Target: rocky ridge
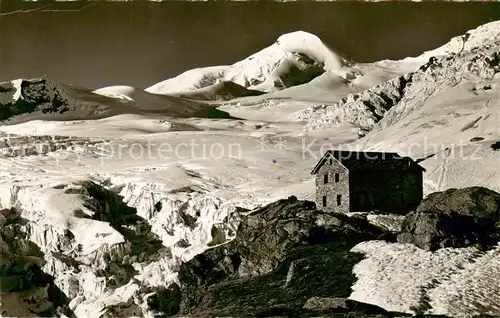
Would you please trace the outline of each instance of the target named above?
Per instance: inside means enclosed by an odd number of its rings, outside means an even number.
[[[0,84],[0,122],[16,115],[38,111],[44,113],[51,113],[58,112],[60,115],[69,110],[69,106],[68,95],[54,83],[45,79],[34,79],[30,80],[17,80]]]
[[[55,82],[45,78],[34,78],[32,79],[21,79],[0,83],[0,122],[5,125],[10,124],[14,124],[31,120],[40,119],[73,120],[90,119],[95,119],[118,114],[127,111],[134,114],[134,108],[121,101],[115,99],[103,97],[96,94],[92,94],[89,90],[82,88]]]
[[[438,92],[466,81],[474,83],[493,78],[495,74],[500,72],[500,40],[498,36],[486,39],[484,45],[471,47],[464,45],[466,49],[440,56],[431,56],[428,62],[420,67],[417,71],[408,73],[360,93],[350,94],[339,102],[329,105],[316,105],[300,111],[295,114],[296,118],[306,121],[305,130],[310,131],[320,130],[334,124],[349,122],[358,126],[364,130],[380,130],[396,122],[422,106],[429,97]],[[476,33],[483,29],[478,28]],[[464,42],[468,41],[465,36]]]
[[[333,124],[348,122],[358,126],[364,130],[370,130],[381,120],[389,109],[401,101],[405,95],[408,87],[412,80],[412,74],[410,73],[374,87],[361,93],[350,94],[337,103],[315,105],[300,111],[295,114],[296,118],[307,122],[304,128],[307,132],[321,129]]]
[[[407,236],[415,215],[438,213],[457,222],[461,221],[460,216],[469,217],[460,227],[447,226],[445,221],[440,220],[439,237],[446,237],[451,244],[438,244],[432,248],[436,253],[429,252],[418,240],[395,243],[396,235],[385,226],[375,225],[363,214],[346,215],[317,211],[313,202],[300,201],[293,197],[272,203],[247,215],[239,225],[236,238],[229,243],[207,250],[181,266],[179,276],[180,285],[171,285],[169,292],[177,304],[168,303],[181,316],[197,317],[216,316],[275,317],[295,316],[300,317],[320,316],[335,317],[384,317],[405,316],[397,308],[409,315],[419,314],[434,318],[446,313],[438,304],[456,301],[454,297],[429,298],[436,293],[442,293],[448,281],[477,262],[483,272],[487,272],[484,262],[498,256],[498,235],[494,235],[485,240],[489,232],[484,228],[493,228],[498,221],[499,193],[483,188],[473,187],[464,189],[453,189],[431,195],[421,203],[418,209],[405,217],[397,239]],[[405,306],[394,306],[390,303],[382,303],[376,295],[395,292],[390,285],[380,290],[366,290],[363,286],[370,277],[365,275],[366,267],[375,266],[372,259],[377,247],[397,253],[409,250],[422,257],[427,256],[426,260],[408,259],[408,265],[416,266],[420,265],[431,266],[427,273],[416,270],[423,277],[419,284],[408,286],[408,301]],[[493,298],[490,302],[480,291],[469,288],[471,293],[466,297],[470,305],[476,299],[482,303],[473,305],[474,310],[463,310],[457,317],[475,317],[498,312],[498,306]],[[377,276],[382,276],[385,266],[394,272],[411,275],[412,270],[393,266],[393,263],[406,263],[404,259],[392,260],[387,254],[382,262],[376,265],[378,269]],[[395,277],[388,279],[382,277],[374,283],[381,286],[386,281],[399,286],[409,280]],[[489,291],[494,289],[495,283],[483,283]],[[479,226],[462,226],[473,219]],[[482,250],[475,249],[477,243],[484,244]],[[491,263],[491,270],[496,271],[496,265]],[[457,236],[457,231],[462,231],[464,235]],[[365,254],[365,258],[357,253]]]

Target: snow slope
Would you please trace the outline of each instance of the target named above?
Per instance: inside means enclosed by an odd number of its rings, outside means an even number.
[[[225,81],[213,85],[190,91],[182,93],[178,93],[178,97],[184,98],[200,100],[229,100],[241,97],[254,96],[258,96],[264,94],[264,92],[248,89],[242,86],[230,81]]]
[[[28,80],[21,79],[10,82],[0,83],[0,121],[4,124],[13,124],[25,122],[32,120],[74,120],[97,119],[123,114],[153,114],[186,117],[204,117],[227,118],[228,114],[222,111],[216,110],[213,106],[199,102],[194,102],[170,96],[152,94],[127,86],[119,86],[102,89],[94,92],[84,88],[67,85],[40,78]]]

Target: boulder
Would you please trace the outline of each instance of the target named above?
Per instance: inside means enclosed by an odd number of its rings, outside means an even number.
[[[477,244],[482,247],[497,243],[498,237],[498,225],[500,209],[500,193],[481,187],[472,187],[460,189],[450,189],[443,192],[435,192],[424,199],[415,212],[409,213],[404,219],[401,232],[398,236],[398,243],[411,243],[423,249],[432,251],[447,247],[465,247]]]
[[[179,307],[181,300],[181,294],[179,286],[174,283],[166,287],[162,287],[157,290],[153,293],[147,298],[147,302],[149,309],[168,317],[174,315],[179,311]]]

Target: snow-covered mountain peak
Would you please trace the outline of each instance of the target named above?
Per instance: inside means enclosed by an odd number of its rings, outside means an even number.
[[[146,89],[149,93],[166,94],[189,92],[208,87],[223,82],[232,82],[248,89],[266,92],[270,92],[306,83],[325,72],[329,71],[341,74],[344,63],[343,59],[337,54],[329,49],[316,35],[303,31],[297,31],[281,35],[275,43],[240,61],[228,66],[214,66],[187,71],[175,77],[156,84]]]
[[[300,53],[304,54],[324,64],[327,70],[335,71],[340,69],[343,65],[343,62],[339,55],[332,51],[322,42],[320,38],[313,34],[303,31],[294,31],[296,32],[287,33],[280,36],[275,43],[275,45],[285,52]]]

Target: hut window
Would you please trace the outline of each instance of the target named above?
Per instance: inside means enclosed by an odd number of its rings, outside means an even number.
[[[339,173],[336,173],[335,176],[335,182],[339,182]]]
[[[372,206],[375,204],[375,195],[374,197],[373,193],[369,193],[368,196],[369,205]]]
[[[322,199],[323,203],[322,201],[323,205],[323,207],[326,207],[327,203],[327,197],[325,196],[324,195]]]
[[[328,174],[325,174],[324,177],[324,183],[327,184],[328,182]]]
[[[340,195],[337,195],[337,205],[340,206],[341,204],[342,199],[342,195],[338,194]]]

